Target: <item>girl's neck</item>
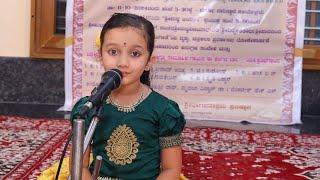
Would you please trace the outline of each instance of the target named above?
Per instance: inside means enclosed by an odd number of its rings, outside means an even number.
[[[131,84],[132,85],[121,86],[117,89],[112,92],[112,94],[114,97],[129,96],[135,96],[136,94],[140,94],[143,89],[143,85],[144,86],[140,81],[139,83]]]
[[[125,86],[121,86],[117,89],[111,92],[111,99],[114,101],[118,104],[123,105],[131,105],[136,102],[142,97],[145,90],[146,90],[146,86],[139,82],[139,83],[129,85]]]

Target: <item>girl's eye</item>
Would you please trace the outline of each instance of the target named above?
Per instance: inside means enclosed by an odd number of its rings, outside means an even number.
[[[134,57],[138,57],[142,54],[141,53],[137,51],[134,51],[130,54]]]
[[[107,51],[109,55],[113,56],[118,55],[118,51],[115,49],[111,49]]]

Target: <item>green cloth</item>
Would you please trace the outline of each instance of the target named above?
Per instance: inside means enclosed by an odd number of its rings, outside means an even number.
[[[185,125],[185,119],[179,108],[177,103],[169,99],[154,91],[152,91],[147,98],[142,101],[134,110],[136,111],[127,113],[118,111],[116,107],[110,104],[103,103],[103,115],[95,130],[92,147],[94,158],[98,155],[102,155],[103,161],[100,173],[100,177],[114,177],[122,179],[156,179],[160,172],[160,156],[161,148],[159,142],[159,138],[169,137],[168,138],[181,134],[182,131]],[[121,125],[126,129],[130,128],[134,132],[130,134],[130,130],[125,133],[119,133],[122,138],[117,139],[113,138],[113,143],[117,143],[108,149],[113,150],[114,154],[124,157],[121,153],[123,149],[127,152],[133,152],[131,155],[132,163],[127,163],[124,165],[117,163],[113,160],[111,162],[107,153],[106,148],[111,135]],[[71,119],[75,119],[81,108],[88,98],[84,97],[77,102],[72,111]],[[86,131],[91,121],[92,112],[91,111],[85,121]],[[90,166],[89,170],[92,172],[94,165],[94,161]],[[139,152],[135,153],[134,147],[137,147],[138,151]]]

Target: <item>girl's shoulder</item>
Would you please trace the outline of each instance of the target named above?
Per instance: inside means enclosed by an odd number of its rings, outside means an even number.
[[[87,102],[89,97],[87,96],[80,98],[75,104],[72,109],[71,113],[71,117],[74,116],[79,113],[84,104]]]
[[[163,95],[155,91],[153,91],[155,99],[158,99],[163,102],[163,106],[159,105],[161,110],[159,114],[159,141],[161,149],[167,148],[175,146],[180,146],[182,142],[181,135],[182,132],[186,123],[186,121],[184,117],[184,115],[180,109],[179,104],[174,101]]]
[[[73,108],[76,109],[74,108],[78,108],[82,106],[88,101],[89,97],[87,96],[83,96],[85,97],[80,98],[75,104]]]
[[[177,104],[177,103],[171,99],[160,93],[152,89],[152,90],[150,94],[148,100],[149,98],[149,104],[153,106],[159,107],[160,109],[167,108],[165,107],[173,105],[176,106]]]
[[[153,108],[158,109],[158,112],[163,115],[164,115],[167,113],[173,112],[177,112],[178,114],[182,114],[179,107],[178,103],[177,103],[173,100],[156,91],[152,90],[151,94],[150,94],[148,106],[155,107]]]
[[[176,103],[175,101],[167,97],[159,92],[155,91],[156,90],[150,89],[152,90],[151,94],[155,100],[157,100],[161,102],[172,103]]]
[[[152,89],[151,90],[151,94],[150,94],[152,98],[160,101],[167,101],[170,99],[160,93]]]
[[[71,113],[70,114],[70,121],[72,122],[74,119],[79,118],[80,118],[79,116],[82,109],[85,103],[88,101],[89,97],[87,96],[80,98],[75,104],[72,109]],[[91,109],[88,113],[85,118],[85,123],[90,123],[92,117],[93,111],[93,109]]]

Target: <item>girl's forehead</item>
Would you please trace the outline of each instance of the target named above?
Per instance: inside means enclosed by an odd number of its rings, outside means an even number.
[[[113,28],[107,31],[106,34],[110,34],[111,33],[116,34],[114,33],[122,34],[133,33],[137,35],[138,36],[144,37],[145,35],[143,31],[143,30],[133,27],[119,27],[117,28]]]
[[[140,29],[132,27],[121,27],[119,28],[115,28],[108,30],[105,34],[104,39],[107,40],[114,40],[118,39],[120,40],[126,38],[129,40],[141,40],[146,41],[146,37],[144,31]]]

